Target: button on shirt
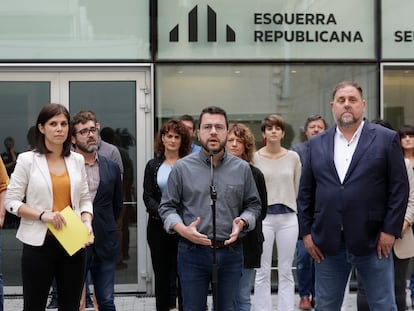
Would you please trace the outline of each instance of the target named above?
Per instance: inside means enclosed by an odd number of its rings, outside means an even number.
[[[85,161],[85,166],[87,177],[87,179],[91,201],[93,202],[97,192],[98,187],[100,182],[99,167],[99,162],[97,154],[93,163],[86,163]]]
[[[350,141],[347,141],[337,126],[334,141],[334,161],[337,172],[342,184],[345,177],[350,164],[357,145],[359,141],[360,135],[365,121],[362,121],[356,132],[354,134]]]

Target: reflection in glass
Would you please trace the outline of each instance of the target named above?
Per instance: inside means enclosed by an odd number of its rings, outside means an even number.
[[[118,221],[118,226],[121,244],[120,255],[121,260],[117,264],[116,283],[118,284],[137,283],[137,250],[136,233],[137,225],[136,172],[136,146],[135,142],[136,124],[136,85],[134,81],[84,81],[80,82],[72,81],[69,88],[70,111],[72,115],[80,110],[92,110],[96,115],[101,128],[100,133],[101,139],[117,147],[121,155],[123,170],[123,196],[124,206]]]
[[[230,121],[246,123],[255,135],[257,146],[261,146],[262,142],[260,130],[260,122],[266,115],[274,113],[281,114],[286,121],[286,133],[283,144],[288,149],[292,143],[300,142],[305,119],[310,115],[319,114],[325,118],[330,126],[333,122],[330,105],[333,85],[343,80],[355,80],[364,88],[364,96],[367,101],[366,118],[371,119],[379,116],[377,80],[377,70],[375,65],[326,65],[322,64],[246,65],[241,64],[223,65],[165,65],[159,64],[156,70],[157,87],[156,101],[157,123],[162,124],[166,119],[188,113],[197,119],[202,108],[211,105],[221,106],[227,111]]]

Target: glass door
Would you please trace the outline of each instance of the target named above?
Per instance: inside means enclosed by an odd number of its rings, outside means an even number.
[[[15,72],[11,69],[0,71],[0,106],[2,110],[0,117],[0,141],[13,137],[16,152],[22,152],[28,149],[28,130],[34,125],[38,112],[43,105],[50,102],[57,102],[67,106],[72,114],[84,109],[95,111],[101,126],[101,138],[117,146],[121,154],[124,169],[123,178],[123,195],[124,203],[122,216],[118,222],[120,230],[120,260],[117,266],[116,277],[116,292],[151,292],[152,287],[150,282],[152,273],[150,259],[147,249],[146,236],[146,213],[142,203],[142,189],[143,173],[146,162],[152,155],[153,121],[152,111],[151,68],[147,67],[109,68],[88,67],[72,68],[53,68],[48,72],[32,70]],[[18,292],[21,284],[20,267],[21,245],[15,237],[18,219],[10,218],[3,233],[3,274],[6,291]],[[4,145],[0,150],[6,152]]]
[[[381,67],[382,89],[382,104],[383,118],[389,122],[396,131],[403,125],[414,125],[414,107],[413,103],[414,93],[414,63],[384,63]]]

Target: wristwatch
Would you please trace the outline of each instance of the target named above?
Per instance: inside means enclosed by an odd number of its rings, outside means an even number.
[[[249,224],[248,220],[247,220],[243,218],[239,219],[243,222],[243,230],[245,230],[249,228]]]

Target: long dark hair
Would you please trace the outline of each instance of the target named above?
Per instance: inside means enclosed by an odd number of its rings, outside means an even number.
[[[164,159],[165,146],[162,141],[162,136],[166,134],[171,130],[176,132],[177,134],[181,136],[181,144],[179,150],[179,157],[181,158],[189,154],[191,150],[191,138],[189,133],[187,129],[184,124],[180,120],[176,119],[170,119],[165,122],[162,126],[155,140],[155,153],[157,157]]]
[[[68,128],[70,125],[70,115],[68,110],[64,106],[60,104],[51,103],[44,106],[39,113],[36,123],[34,135],[34,143],[35,151],[41,154],[51,153],[51,151],[47,149],[45,142],[45,135],[40,132],[39,128],[39,124],[44,126],[47,121],[53,117],[57,115],[62,114],[66,117],[68,124]],[[70,152],[71,144],[70,129],[68,129],[68,134],[66,139],[64,143],[63,142],[62,156],[69,156]]]

